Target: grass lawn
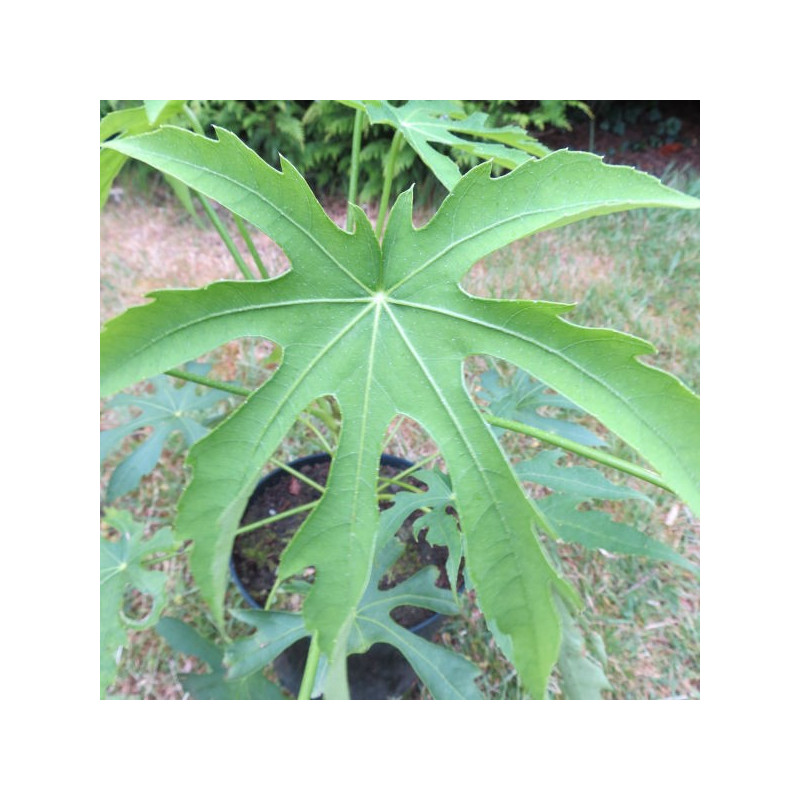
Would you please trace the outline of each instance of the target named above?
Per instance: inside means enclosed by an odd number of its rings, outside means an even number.
[[[640,210],[585,221],[521,241],[475,264],[462,285],[475,295],[551,300],[578,304],[567,318],[576,324],[614,328],[653,342],[658,352],[647,361],[681,378],[694,391],[699,392],[699,218],[695,212]],[[605,672],[613,688],[604,695],[609,699],[699,699],[699,580],[676,565],[562,545],[556,554],[562,569],[587,603],[580,622],[605,654]],[[163,190],[143,201],[141,192],[126,183],[123,198],[109,202],[101,217],[101,318],[106,321],[157,288],[199,287],[213,280],[240,278],[236,265],[212,228],[201,229]],[[200,660],[174,653],[153,630],[129,633],[129,646],[122,651],[118,678],[108,697],[136,699],[186,699],[178,673],[205,670]],[[685,505],[672,496],[645,483],[604,469],[604,475],[648,495],[652,504],[609,501],[602,506],[615,520],[633,525],[699,565],[699,524]],[[464,593],[462,613],[448,621],[437,637],[473,660],[483,670],[482,689],[487,699],[525,699],[514,671],[495,646],[471,593]],[[160,463],[137,489],[114,502],[145,523],[149,533],[172,522],[177,499],[186,482],[183,453],[172,438]],[[213,377],[254,387],[272,374],[271,343],[240,339],[209,355]],[[194,588],[184,555],[158,565],[167,575],[169,601],[165,613],[193,623],[203,634],[218,635]],[[386,450],[415,462],[436,453],[435,443],[411,420],[396,419]],[[315,434],[298,422],[276,457],[286,461],[321,449]],[[268,273],[275,276],[288,267],[285,257],[265,236],[250,230]],[[510,375],[511,366],[477,355],[464,364],[467,384],[478,388],[482,372],[491,367]],[[536,443],[518,434],[504,433],[502,441],[513,462],[530,458],[537,452]],[[104,496],[111,471],[143,436],[136,433],[103,465],[100,496]],[[586,423],[608,439],[612,454],[636,461],[635,454],[592,419]],[[666,181],[693,194],[699,193],[699,177],[679,172]],[[122,420],[121,411],[103,405],[100,427],[110,428]],[[327,208],[337,223],[344,226],[345,208],[339,201]],[[550,696],[561,698],[558,672],[551,679]],[[228,606],[243,604],[231,588]],[[132,614],[146,601],[133,596]],[[426,699],[425,689],[414,689],[412,698]]]

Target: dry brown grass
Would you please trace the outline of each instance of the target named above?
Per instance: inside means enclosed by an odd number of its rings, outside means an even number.
[[[610,255],[598,254],[588,239],[570,241],[570,252],[563,252],[563,231],[546,231],[536,236],[535,244],[528,240],[517,242],[476,263],[462,281],[463,287],[472,294],[493,298],[514,296],[523,299],[548,299],[549,279],[554,269],[558,271],[560,281],[570,288],[571,302],[580,302],[590,289],[600,287],[613,280],[615,263]],[[532,265],[526,271],[515,267],[522,262]],[[547,269],[533,269],[534,265],[545,265]]]
[[[101,216],[100,276],[104,288],[101,297],[101,318],[104,322],[132,305],[144,303],[147,292],[170,288],[197,288],[216,280],[239,279],[241,275],[225,245],[210,223],[204,231],[176,203],[150,205],[124,195],[121,201],[108,203]],[[289,266],[282,251],[264,235],[256,232],[252,234],[258,252],[271,275],[277,275]],[[247,248],[237,234],[233,239],[244,253]]]

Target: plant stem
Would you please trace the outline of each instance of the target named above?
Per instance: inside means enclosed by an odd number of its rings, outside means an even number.
[[[211,207],[206,198],[201,193],[196,193],[200,202],[209,218],[231,253],[238,267],[246,279],[253,280],[254,276],[246,264],[215,211]],[[237,215],[233,215],[236,223],[258,267],[264,278],[268,277],[249,236],[244,229]],[[193,110],[185,103],[183,109],[197,135],[205,136],[205,132]]]
[[[439,454],[438,452],[429,456],[394,476],[394,477],[385,479],[383,483],[379,484],[378,488],[378,492],[381,492],[391,485],[395,484],[405,477],[410,475],[414,472],[437,458]]]
[[[325,411],[315,402],[315,403],[307,409],[308,413],[318,418],[322,422],[323,422],[332,434],[335,435],[339,427],[337,420],[332,415]]]
[[[181,370],[175,369],[164,372],[169,376],[201,385],[220,390],[244,397],[249,397],[252,391],[242,387],[218,381]]]
[[[305,417],[300,417],[300,421],[308,428],[310,429],[315,436],[319,439],[320,443],[324,450],[329,455],[333,456],[333,449],[322,434],[312,422]]]
[[[356,200],[359,160],[360,156],[363,116],[363,111],[357,108],[355,115],[354,128],[352,142],[348,197],[348,203],[346,225],[347,232],[353,232],[354,226],[353,206]]]
[[[398,130],[394,135],[384,168],[384,181],[377,222],[376,225],[376,235],[380,239],[382,235],[384,220],[387,211],[392,182],[393,180],[397,155],[403,140],[402,133]]]
[[[319,661],[320,654],[320,650],[318,642],[318,634],[315,633],[311,639],[307,658],[303,676],[297,699],[300,700],[310,700],[313,688]]]
[[[202,136],[206,136],[202,126],[193,110],[191,108],[188,103],[185,103],[183,109],[184,112],[189,119],[194,130],[198,134]]]
[[[489,413],[484,413],[484,417],[490,424],[530,436],[541,440],[631,475],[675,494],[675,490],[658,475],[632,463],[590,447],[578,444],[568,439],[525,424],[497,417]]]
[[[239,269],[247,280],[255,280],[254,276],[245,262],[219,217],[204,196],[198,193],[198,198],[206,213],[234,259]]]
[[[403,419],[402,417],[398,415],[389,430],[383,442],[382,448],[382,452],[385,451],[390,442],[396,433],[399,427],[402,423]]]
[[[267,526],[275,522],[312,509],[320,502],[317,500],[306,504],[295,507],[249,524],[235,530],[237,535],[251,531],[263,526]]]
[[[410,492],[419,493],[424,493],[426,490],[414,486],[410,484],[396,479],[392,479],[391,485]],[[393,497],[393,495],[388,495],[389,499]]]
[[[308,476],[290,466],[274,458],[270,459],[270,463],[280,469],[297,478],[321,494],[324,494],[324,487],[319,484]]]
[[[269,275],[264,265],[249,233],[240,215],[234,214],[233,217],[238,230],[247,247],[260,274],[263,279],[269,279]]]

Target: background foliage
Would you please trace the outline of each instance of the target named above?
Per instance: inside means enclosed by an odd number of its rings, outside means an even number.
[[[212,124],[231,130],[272,166],[277,167],[279,153],[289,159],[303,175],[318,195],[333,196],[346,194],[350,163],[350,146],[354,121],[352,109],[332,100],[197,100],[189,103],[208,134]],[[575,120],[584,119],[591,110],[580,101],[554,100],[461,100],[466,114],[482,112],[489,116],[488,124],[498,127],[513,124],[530,131],[533,136],[549,127],[568,131]],[[387,125],[365,125],[362,141],[359,202],[375,201],[380,196],[382,183],[382,166],[391,144],[393,132]],[[398,156],[392,190],[393,196],[414,183],[416,204],[423,205],[441,201],[447,193],[409,146],[403,146]],[[101,117],[110,112],[135,105],[140,101],[107,101],[101,101]],[[463,171],[479,163],[476,158],[461,154],[455,159]],[[406,101],[390,101],[398,104]]]

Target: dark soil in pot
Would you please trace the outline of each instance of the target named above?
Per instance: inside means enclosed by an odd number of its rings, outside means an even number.
[[[280,555],[309,512],[301,512],[241,535],[235,539],[231,562],[234,578],[248,603],[255,608],[263,608],[274,581]],[[413,687],[417,677],[408,663],[394,647],[379,642],[364,654],[353,655],[348,658],[348,673],[352,699],[384,699],[400,697]],[[263,479],[252,495],[241,521],[244,526],[317,500],[321,494],[311,486],[285,471],[277,470]],[[396,535],[406,543],[406,551],[379,584],[382,589],[391,588],[431,563],[439,569],[438,587],[449,588],[446,570],[447,548],[426,543],[424,533],[417,543],[412,534],[412,522],[423,512],[415,512],[405,521]],[[275,662],[276,671],[285,687],[296,695],[298,691],[308,648],[308,638],[286,650]],[[443,620],[430,610],[401,605],[390,613],[396,622],[429,639]],[[331,461],[325,453],[293,461],[289,466],[324,487]],[[385,478],[393,477],[411,466],[410,462],[384,455],[379,475]],[[313,582],[313,570],[309,569],[300,579]],[[424,486],[412,477],[406,477],[406,482],[419,487]],[[391,485],[386,492],[394,493],[400,490]]]

